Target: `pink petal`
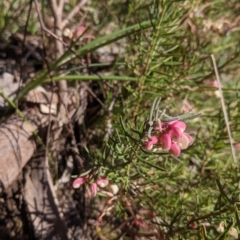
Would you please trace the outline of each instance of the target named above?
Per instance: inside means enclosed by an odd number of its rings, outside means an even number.
[[[183,133],[179,128],[173,128],[167,131],[167,132],[171,137],[172,140],[175,141],[182,137]]]
[[[187,136],[189,140],[189,146],[193,144],[194,141],[193,136],[192,138],[189,134],[185,133],[186,137]]]
[[[168,124],[168,128],[171,129],[177,128],[180,129],[181,132],[184,132],[186,128],[186,124],[182,121],[174,121],[176,122],[171,122]]]
[[[171,147],[169,151],[171,154],[177,157],[180,155],[181,151],[181,150],[177,144],[173,142],[172,141]]]
[[[163,151],[164,150],[168,150],[166,151],[170,150],[171,146],[171,138],[169,134],[165,134],[163,135],[159,138],[159,142],[162,146]]]
[[[181,148],[179,149],[185,149],[189,147],[191,144],[192,146],[193,140],[193,139],[190,135],[186,133],[182,133],[182,136],[176,140],[177,145]]]
[[[179,149],[184,149],[188,148],[188,147],[190,144],[190,140],[186,134],[183,134],[181,138],[177,139],[176,144],[181,148]]]
[[[72,186],[74,187],[72,188],[76,188],[75,189],[80,187],[85,181],[86,180],[82,177],[78,177],[80,178],[76,178],[73,182]]]

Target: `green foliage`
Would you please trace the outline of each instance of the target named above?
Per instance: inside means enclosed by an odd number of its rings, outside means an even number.
[[[113,122],[115,133],[107,143],[106,147],[110,149],[104,163],[107,168],[108,177],[114,182],[121,183],[124,198],[154,212],[155,217],[152,221],[162,233],[174,239],[188,239],[195,237],[202,239],[235,239],[231,232],[239,228],[239,212],[238,208],[239,194],[239,165],[234,164],[231,154],[229,141],[219,99],[215,94],[216,88],[210,86],[215,76],[210,56],[213,52],[216,58],[221,77],[231,128],[235,142],[239,142],[238,129],[238,104],[238,84],[239,72],[236,64],[239,60],[239,41],[237,37],[239,30],[223,32],[223,26],[213,25],[223,21],[223,13],[231,22],[236,16],[236,10],[233,2],[219,1],[213,1],[206,3],[199,1],[165,1],[141,2],[128,4],[128,12],[125,23],[148,19],[152,20],[150,29],[128,36],[128,45],[126,57],[127,69],[138,81],[123,86],[121,94],[125,95],[122,113],[125,124],[121,121],[119,130],[119,123]],[[184,102],[190,103],[192,108],[203,113],[201,117],[188,123],[190,132],[195,135],[195,141],[192,147],[184,152],[178,160],[170,156],[147,152],[142,149],[142,127],[149,111],[151,103],[156,95],[162,98],[161,108],[166,108],[168,114],[178,115]]]
[[[32,4],[29,4],[29,1],[23,0],[19,0],[7,1],[1,0],[0,3],[0,39],[8,40],[9,36],[14,33],[19,31],[21,32],[25,29],[26,23],[28,19],[30,20],[28,25],[27,26],[27,32],[31,34],[35,34],[37,32],[38,24],[38,18],[36,14],[36,11],[31,11]]]
[[[238,1],[217,0],[213,1],[198,0],[194,1],[153,0],[145,1],[93,1],[89,7],[91,21],[97,33],[113,25],[112,33],[97,37],[85,45],[78,48],[75,52],[68,51],[59,59],[51,65],[51,70],[55,71],[54,82],[64,79],[58,72],[62,66],[102,47],[110,45],[124,39],[124,51],[117,61],[112,64],[112,74],[107,76],[76,74],[76,70],[82,71],[83,66],[68,69],[69,75],[63,77],[68,81],[98,81],[100,86],[103,80],[113,83],[117,81],[120,90],[114,108],[104,121],[99,120],[99,135],[105,135],[107,121],[111,121],[113,134],[101,144],[100,149],[89,145],[89,169],[94,169],[97,174],[105,176],[120,187],[116,203],[112,204],[111,215],[117,215],[119,221],[125,221],[130,211],[124,204],[128,201],[138,209],[142,208],[154,212],[150,223],[155,232],[167,239],[237,239],[232,232],[240,229],[239,210],[239,163],[234,163],[231,153],[229,140],[217,90],[212,84],[216,78],[211,61],[210,54],[215,55],[223,87],[223,93],[229,117],[229,123],[235,144],[240,142],[239,62],[240,58],[239,22],[235,22],[239,9]],[[166,114],[173,116],[180,115],[184,107],[203,114],[198,118],[187,122],[188,130],[195,139],[194,144],[177,158],[163,152],[150,152],[143,148],[144,129],[154,97],[161,97],[160,110],[166,109]],[[20,99],[29,91],[39,85],[50,81],[47,70],[42,72],[21,91],[18,97]],[[107,89],[104,96],[108,108],[113,102],[113,89]],[[5,28],[8,15],[4,13],[5,18],[1,18],[0,27]],[[108,64],[92,63],[87,68],[103,67]],[[65,11],[69,11],[76,1],[70,1]],[[114,70],[121,65],[121,71]]]

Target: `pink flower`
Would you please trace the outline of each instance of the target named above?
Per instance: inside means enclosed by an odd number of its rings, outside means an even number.
[[[184,122],[180,121],[175,121],[177,122],[169,123],[168,125],[167,132],[171,137],[172,140],[175,141],[182,137],[183,135],[183,133],[186,128],[186,124]]]
[[[180,121],[175,121],[177,122],[170,123],[168,126],[168,133],[171,137],[172,141],[176,143],[179,147],[181,149],[185,149],[193,143],[193,138],[188,134],[184,132],[186,128],[186,124],[184,122]]]
[[[100,177],[96,182],[98,186],[102,188],[106,187],[109,183],[108,179],[104,177]]]
[[[86,178],[82,177],[80,177],[76,178],[73,182],[72,187],[73,185],[73,188],[77,189],[78,188],[85,182]]]
[[[159,138],[159,141],[162,146],[162,149],[167,151],[170,150],[171,144],[171,136],[169,134],[165,134],[163,135]]]
[[[147,140],[145,144],[146,149],[151,150],[153,146],[154,145],[158,143],[158,139],[157,136],[153,135],[152,137],[151,135],[151,140],[147,139]]]
[[[92,196],[96,196],[97,192],[97,184],[94,182],[90,184],[90,188],[91,194]]]
[[[151,138],[146,140],[145,145],[146,149],[150,150],[156,145],[158,146],[158,149],[162,149],[166,151],[168,151],[175,156],[179,156],[181,152],[182,149],[185,149],[189,147],[193,142],[193,138],[188,134],[184,132],[186,129],[186,123],[182,121],[174,121],[166,123],[162,123],[158,121],[156,122],[155,123],[155,134],[158,133],[157,135],[152,135]],[[159,148],[160,145],[161,148]]]

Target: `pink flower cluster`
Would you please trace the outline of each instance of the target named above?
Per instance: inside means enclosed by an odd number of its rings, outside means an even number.
[[[160,123],[160,125],[156,128],[157,130],[154,135],[151,136],[151,140],[147,139],[145,143],[145,145],[146,149],[151,150],[153,147],[167,151],[173,155],[177,157],[180,155],[182,149],[185,149],[189,147],[193,142],[193,138],[188,134],[184,132],[186,128],[186,124],[184,122],[180,121],[175,121],[171,122],[165,123]]]
[[[89,192],[91,196],[96,196],[98,190],[98,186],[102,188],[106,187],[107,186],[109,182],[107,178],[103,177],[100,177],[95,181],[89,184]],[[85,176],[76,178],[73,182],[73,188],[78,188],[82,185],[89,182],[90,178],[89,175],[87,175]]]

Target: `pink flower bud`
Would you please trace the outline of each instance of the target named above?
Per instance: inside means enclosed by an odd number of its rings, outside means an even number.
[[[240,143],[236,143],[235,146],[236,149],[239,150],[240,150]]]
[[[96,182],[98,186],[102,188],[106,187],[109,183],[108,179],[104,177],[100,177]]]
[[[172,142],[171,147],[169,151],[171,154],[177,157],[180,155],[181,151],[180,147],[176,144],[177,143]]]
[[[77,27],[75,31],[76,38],[77,37],[83,36],[82,35],[86,29],[86,27],[85,27],[81,25]]]
[[[85,178],[81,177],[77,178],[73,181],[72,187],[73,185],[73,188],[77,189],[78,188],[85,182]]]
[[[167,151],[170,150],[171,146],[171,138],[169,134],[165,134],[163,135],[159,138],[159,142],[162,146],[162,149]]]
[[[158,139],[157,136],[153,135],[152,137],[151,135],[151,140],[148,139],[145,144],[146,149],[151,150],[153,146],[154,145],[158,143]]]
[[[97,219],[98,222],[101,222],[103,218],[103,215],[100,215]]]
[[[217,89],[219,85],[217,80],[215,80],[209,84],[212,85],[210,86],[217,87]]]

